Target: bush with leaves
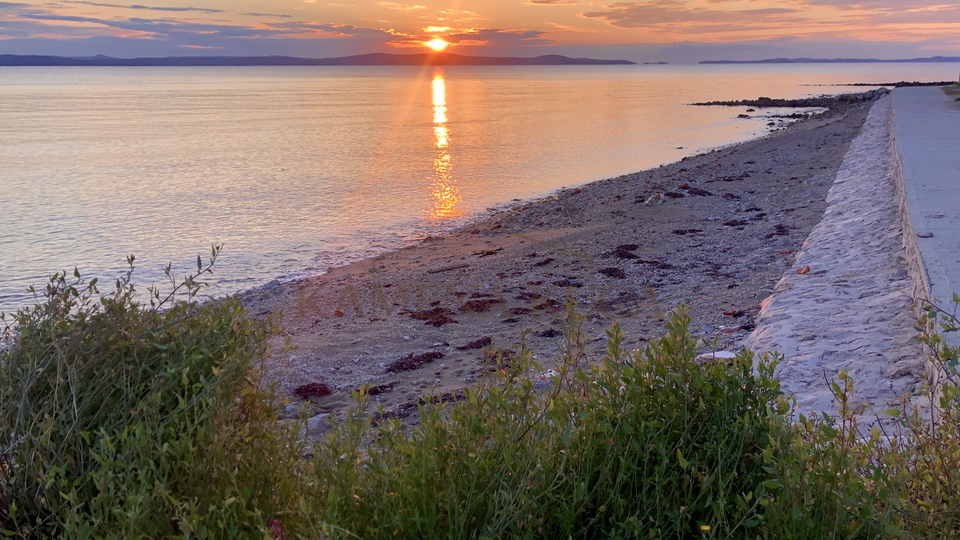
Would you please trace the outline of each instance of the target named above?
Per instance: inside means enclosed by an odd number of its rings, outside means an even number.
[[[262,353],[271,325],[247,320],[238,301],[232,298],[201,304],[195,301],[199,283],[195,280],[212,265],[218,252],[215,248],[207,268],[198,261],[198,271],[163,297],[152,288],[150,307],[139,304],[128,273],[110,294],[98,295],[96,280],[85,281],[76,270],[72,280],[64,273],[52,277],[33,308],[19,311],[12,319],[13,345],[0,359],[0,529],[16,537],[114,538],[163,537],[216,538],[263,537],[272,516],[280,516],[293,498],[296,479],[293,468],[301,449],[290,435],[275,426],[272,395],[260,389],[250,362]]]
[[[892,434],[876,426],[867,434],[849,405],[853,380],[843,372],[833,384],[838,414],[793,418],[793,401],[781,395],[774,373],[779,357],[740,354],[730,363],[698,363],[688,317],[681,307],[666,324],[666,335],[637,351],[628,351],[618,325],[607,331],[608,347],[603,361],[588,363],[580,318],[570,309],[556,373],[545,379],[525,346],[517,356],[498,353],[491,373],[453,402],[440,396],[424,396],[413,428],[370,408],[366,392],[354,392],[358,405],[309,448],[296,437],[300,425],[280,426],[275,395],[263,386],[256,368],[273,325],[248,319],[236,298],[197,302],[198,279],[216,260],[216,248],[209,261],[165,296],[150,288],[148,305],[139,303],[128,273],[110,294],[99,295],[95,281],[57,273],[38,296],[38,304],[12,317],[12,347],[0,355],[0,535],[23,538],[533,538],[678,538],[808,539],[945,538],[960,536],[960,392],[957,385],[958,350],[941,337],[957,330],[956,316],[931,307],[918,328],[943,378],[926,390],[931,406],[922,414],[908,404],[892,412],[900,422]]]

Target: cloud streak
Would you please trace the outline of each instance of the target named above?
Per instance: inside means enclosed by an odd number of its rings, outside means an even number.
[[[63,0],[67,4],[79,4],[100,7],[140,10],[175,12],[199,12],[212,14],[213,13],[223,13],[224,10],[206,8],[192,7],[161,7],[138,5],[124,5],[92,2],[76,0]]]

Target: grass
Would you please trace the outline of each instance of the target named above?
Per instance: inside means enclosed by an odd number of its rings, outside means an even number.
[[[940,88],[949,96],[955,100],[960,99],[960,83],[955,83],[950,86],[944,86]]]
[[[896,433],[863,432],[848,405],[853,385],[844,373],[833,384],[840,407],[835,415],[796,419],[773,374],[779,358],[767,355],[755,362],[746,351],[730,363],[699,364],[684,310],[672,314],[665,336],[637,352],[625,349],[623,332],[614,324],[607,332],[608,349],[602,362],[586,365],[580,317],[569,311],[558,375],[535,382],[529,375],[540,371],[526,349],[502,361],[457,403],[421,405],[419,426],[407,430],[394,420],[374,424],[365,391],[355,393],[358,406],[309,449],[297,437],[298,426],[279,428],[276,396],[260,381],[254,366],[273,327],[249,320],[235,299],[197,304],[195,278],[208,269],[198,263],[198,274],[182,283],[185,298],[163,298],[153,290],[151,306],[138,303],[128,276],[108,295],[96,295],[96,283],[57,274],[39,295],[37,305],[14,316],[16,342],[0,361],[0,535],[19,538],[623,538],[703,539],[944,538],[960,536],[960,396],[956,384],[957,351],[942,342],[941,333],[956,331],[956,318],[931,308],[919,324],[920,337],[949,378],[936,391],[938,410],[923,416],[907,407],[891,412],[900,419]]]

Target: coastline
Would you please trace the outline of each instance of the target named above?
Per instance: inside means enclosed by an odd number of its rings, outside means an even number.
[[[251,316],[283,313],[284,336],[297,348],[285,353],[279,337],[265,366],[267,376],[299,408],[294,389],[307,384],[326,385],[331,395],[311,398],[307,414],[335,413],[353,403],[349,391],[365,383],[382,389],[373,399],[390,411],[428,394],[456,393],[485,372],[484,345],[517,350],[524,330],[527,344],[545,370],[557,349],[566,299],[574,299],[583,315],[588,356],[599,358],[605,348],[604,331],[615,320],[623,327],[632,348],[661,334],[663,315],[682,303],[688,305],[697,337],[716,341],[718,349],[736,350],[753,329],[756,315],[826,208],[825,198],[852,140],[857,136],[873,102],[843,103],[821,115],[763,137],[641,172],[595,182],[501,210],[446,235],[336,269],[319,277],[272,285],[243,296]],[[400,371],[390,365],[405,359],[412,370]]]

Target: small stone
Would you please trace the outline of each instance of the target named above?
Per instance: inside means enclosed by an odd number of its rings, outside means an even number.
[[[702,326],[702,332],[705,334],[711,334],[715,332],[716,330],[715,326],[711,324],[707,323]]]
[[[269,282],[263,286],[263,290],[267,291],[271,291],[277,288],[281,285],[280,281],[275,279]]]
[[[409,258],[412,260],[417,260],[421,258],[423,256],[418,254],[419,255],[414,255]]]
[[[808,265],[797,270],[796,273],[802,275],[809,273],[811,269]]]
[[[926,231],[920,231],[922,232],[917,232],[917,236],[921,238],[929,238],[934,236],[932,232]]]
[[[324,433],[332,427],[327,420],[328,413],[324,413],[312,417],[307,420],[306,423],[307,436],[315,437]]]

